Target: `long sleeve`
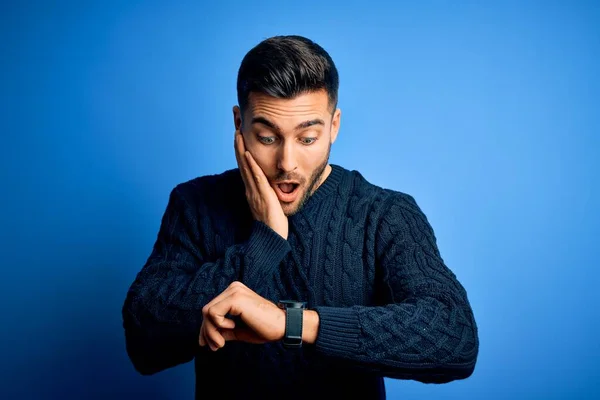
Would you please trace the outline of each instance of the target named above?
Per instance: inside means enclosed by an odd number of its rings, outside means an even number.
[[[323,354],[350,362],[358,368],[391,378],[408,379],[429,383],[442,383],[469,377],[474,372],[479,346],[477,328],[472,310],[465,290],[451,270],[444,264],[437,247],[434,233],[425,216],[411,197],[407,195],[397,195],[390,198],[375,235],[375,250],[377,267],[381,275],[379,286],[383,300],[376,306],[355,306],[347,308],[331,307],[316,307],[320,320],[316,348]]]
[[[258,286],[267,275],[272,272],[290,249],[288,242],[261,222],[253,222],[249,236],[246,242],[230,246],[219,259],[209,254],[215,231],[211,224],[218,223],[218,216],[203,217],[201,199],[196,190],[192,196],[190,187],[180,185],[171,192],[152,253],[128,290],[122,310],[127,352],[136,370],[145,375],[152,374],[192,360],[199,350],[198,339],[202,318],[201,308],[234,281],[239,280],[251,287]]]

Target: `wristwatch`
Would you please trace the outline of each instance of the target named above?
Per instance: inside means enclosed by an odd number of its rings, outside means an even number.
[[[282,343],[285,348],[301,348],[302,342],[303,312],[305,308],[305,302],[289,300],[279,300],[278,307],[286,311],[286,324],[284,336]]]

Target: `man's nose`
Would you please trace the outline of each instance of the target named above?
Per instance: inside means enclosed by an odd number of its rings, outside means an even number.
[[[280,147],[278,154],[277,167],[281,170],[285,172],[290,172],[294,171],[297,167],[297,163],[296,158],[294,152],[293,143],[288,142],[284,142]]]

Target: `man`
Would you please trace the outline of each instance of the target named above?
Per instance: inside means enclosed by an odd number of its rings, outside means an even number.
[[[177,185],[171,193],[152,253],[130,288],[123,309],[127,351],[136,369],[146,376],[195,359],[196,372],[196,398],[316,399],[330,397],[385,398],[384,377],[440,384],[471,376],[478,353],[477,326],[464,288],[443,261],[427,218],[410,195],[369,184],[359,173],[328,163],[331,146],[339,133],[341,113],[337,107],[338,73],[328,53],[314,42],[296,35],[268,38],[249,51],[240,65],[237,84],[239,106],[232,108],[235,127],[234,146],[238,168],[215,175],[200,177]]]

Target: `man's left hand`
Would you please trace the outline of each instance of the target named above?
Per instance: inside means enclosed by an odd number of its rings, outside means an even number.
[[[202,308],[203,322],[200,330],[199,339],[200,346],[208,345],[211,350],[215,351],[224,346],[226,341],[235,340],[258,344],[280,340],[284,337],[285,329],[285,312],[272,302],[260,296],[240,282],[233,282],[229,287]],[[236,326],[235,322],[226,316],[238,316],[245,326]]]

